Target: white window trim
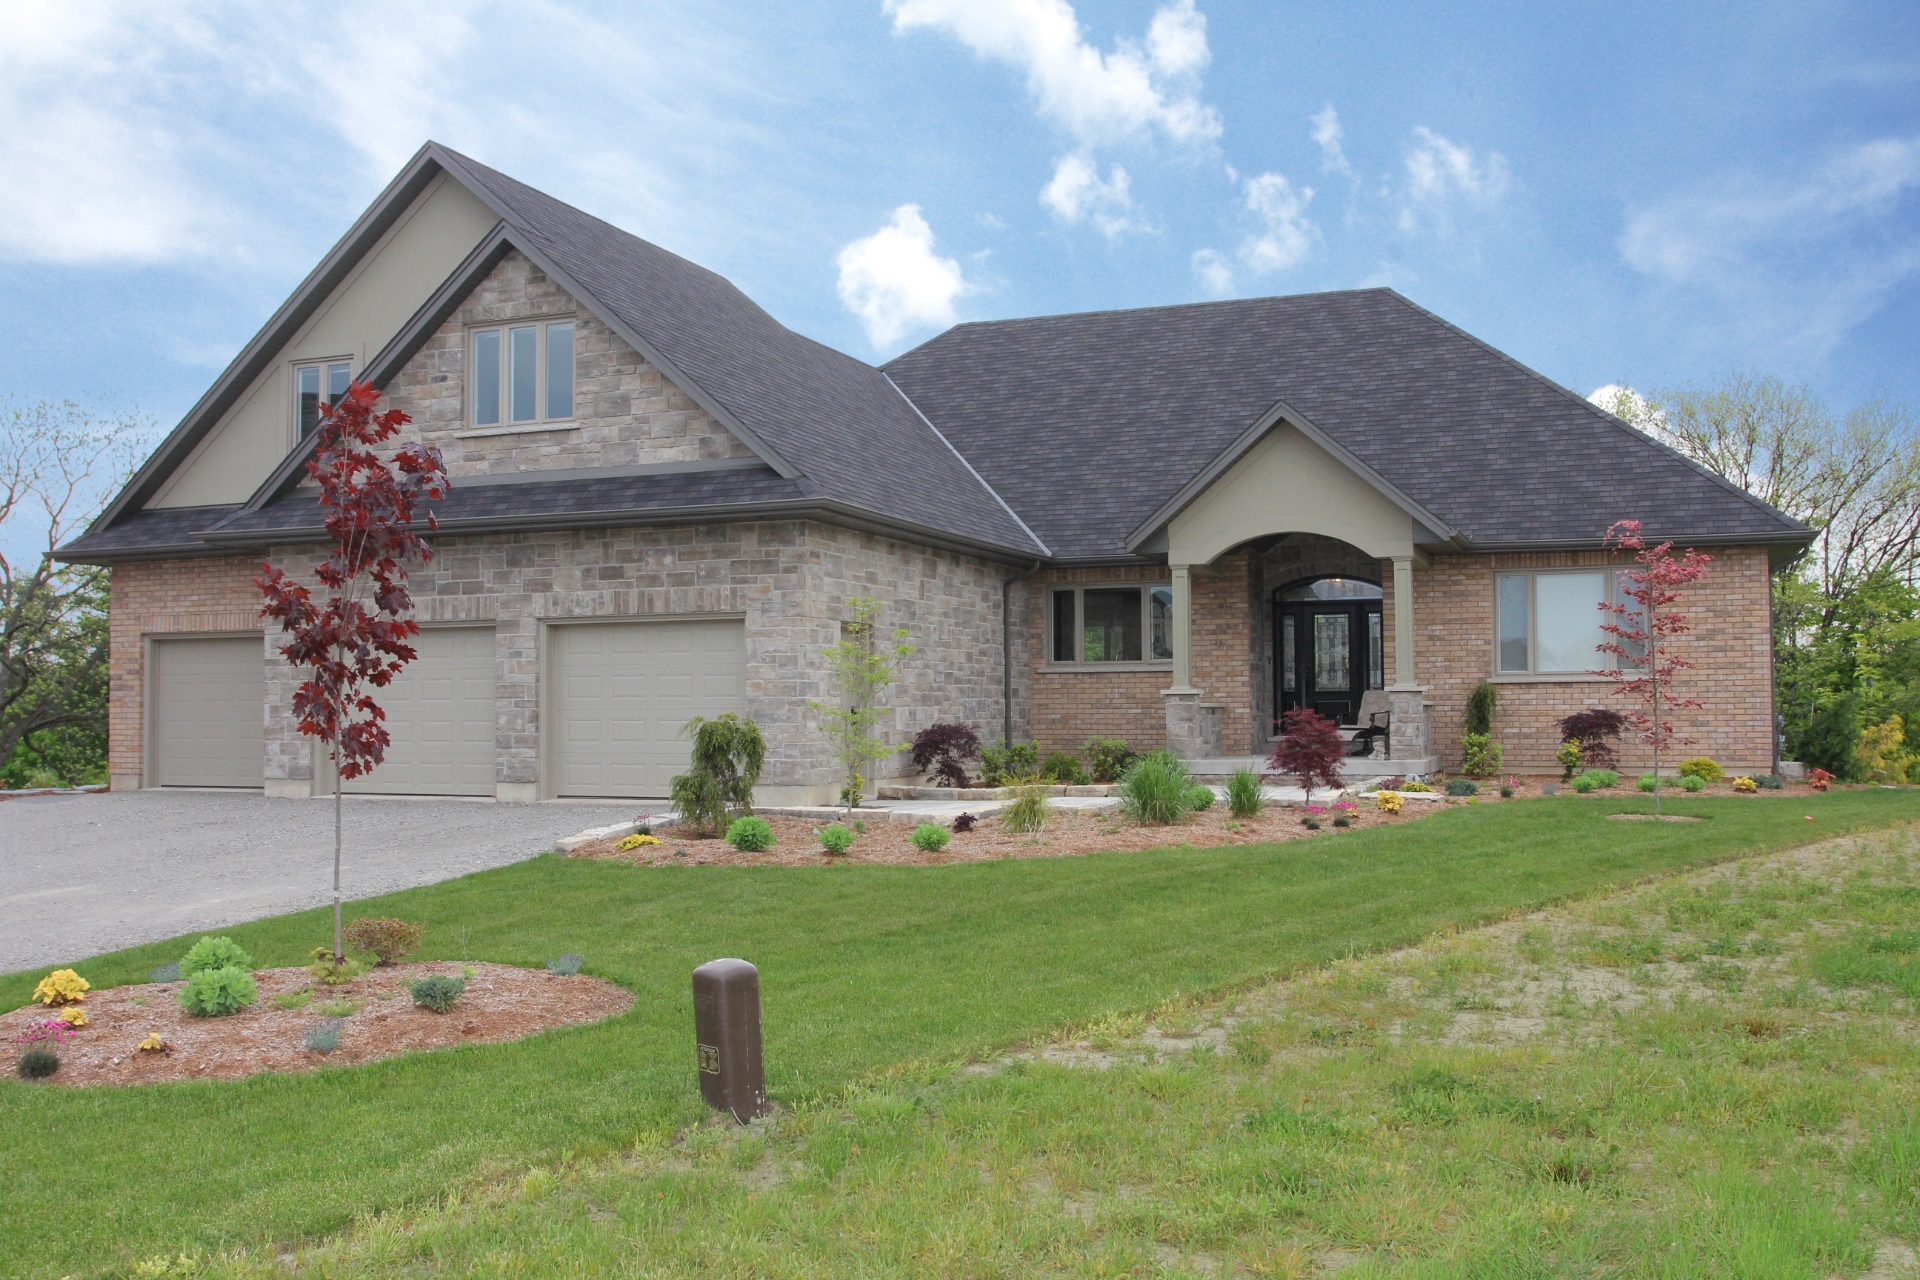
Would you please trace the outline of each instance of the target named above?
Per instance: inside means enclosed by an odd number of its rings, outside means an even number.
[[[576,313],[556,313],[466,324],[463,332],[462,429],[455,436],[505,435],[550,430],[565,430],[577,425],[579,403],[578,362],[580,331]],[[546,328],[551,324],[574,325],[575,376],[573,414],[563,418],[546,417],[548,381]],[[478,424],[472,420],[475,409],[472,384],[475,335],[491,331],[500,333],[500,423]],[[510,417],[511,376],[508,331],[529,326],[536,330],[536,354],[535,419],[514,421]]]
[[[304,434],[300,416],[300,375],[303,370],[311,368],[320,370],[322,402],[326,402],[325,383],[326,370],[329,365],[347,365],[349,386],[352,386],[354,357],[350,355],[336,355],[326,357],[297,359],[289,363],[290,377],[288,401],[290,408],[292,425],[291,432],[295,445],[299,443]]]
[[[1171,581],[1113,581],[1080,583],[1051,583],[1046,585],[1046,628],[1044,638],[1045,670],[1051,672],[1119,672],[1172,671],[1174,660],[1147,657],[1134,661],[1058,661],[1054,657],[1056,593],[1070,591],[1074,593],[1074,653],[1084,653],[1084,593],[1089,590],[1116,589],[1137,589],[1141,593],[1142,625],[1141,637],[1143,655],[1150,650],[1152,641],[1151,592],[1156,589],[1173,590]]]
[[[1493,670],[1489,678],[1492,683],[1612,683],[1612,677],[1592,674],[1594,670],[1620,670],[1618,655],[1596,651],[1594,668],[1562,672],[1537,672],[1532,670],[1538,633],[1536,579],[1542,576],[1602,573],[1606,582],[1606,600],[1608,604],[1621,603],[1620,576],[1623,571],[1619,566],[1568,566],[1549,569],[1496,569],[1491,577],[1492,631],[1491,653]],[[1501,577],[1523,575],[1527,578],[1528,671],[1500,670],[1500,613],[1499,582]],[[1614,620],[1619,615],[1608,615],[1600,623]]]

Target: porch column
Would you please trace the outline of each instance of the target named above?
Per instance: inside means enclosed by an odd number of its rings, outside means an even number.
[[[1387,692],[1391,717],[1389,740],[1390,756],[1410,773],[1425,774],[1438,768],[1438,760],[1433,756],[1429,715],[1425,700],[1425,689],[1417,684],[1414,643],[1413,560],[1412,556],[1393,556],[1395,621],[1394,682]]]
[[[1202,692],[1192,686],[1191,565],[1171,564],[1173,681],[1163,694],[1168,749],[1184,759],[1211,758],[1221,753],[1221,707],[1201,705]]]
[[[1411,686],[1415,684],[1414,651],[1413,561],[1411,556],[1393,556],[1395,633],[1394,674],[1393,684],[1397,686]]]
[[[1191,594],[1190,565],[1171,565],[1172,593],[1172,615],[1173,689],[1183,691],[1192,688],[1191,637]]]

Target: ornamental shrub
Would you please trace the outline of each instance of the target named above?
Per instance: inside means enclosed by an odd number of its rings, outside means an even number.
[[[1749,776],[1741,776],[1733,779],[1732,788],[1736,793],[1751,794],[1758,792],[1759,787],[1755,779]]]
[[[1682,777],[1694,776],[1709,784],[1720,780],[1725,776],[1722,768],[1712,758],[1696,757],[1685,761],[1678,767],[1678,774]]]
[[[56,1073],[60,1066],[58,1057],[54,1052],[43,1047],[33,1047],[24,1052],[17,1062],[16,1071],[24,1079],[44,1079]]]
[[[344,1021],[339,1018],[325,1018],[307,1029],[304,1035],[304,1041],[308,1049],[322,1053],[328,1053],[337,1048]]]
[[[629,851],[644,847],[658,846],[663,843],[658,837],[646,832],[641,832],[628,835],[619,841],[616,847],[620,851]]]
[[[354,981],[361,975],[365,967],[361,961],[351,957],[336,957],[329,947],[315,947],[310,952],[309,970],[318,981],[328,985],[340,985]]]
[[[438,1014],[448,1013],[464,992],[466,983],[463,977],[435,974],[409,983],[409,990],[416,1005]]]
[[[1273,746],[1270,768],[1272,772],[1293,777],[1304,790],[1309,804],[1316,785],[1331,789],[1340,788],[1347,743],[1334,721],[1308,708],[1300,707],[1285,712],[1282,718],[1283,735]]]
[[[1193,781],[1184,763],[1169,751],[1160,750],[1143,757],[1130,768],[1119,784],[1125,814],[1136,822],[1163,825],[1178,821],[1186,813],[1188,793]]]
[[[1489,681],[1483,681],[1470,693],[1464,708],[1464,731],[1467,735],[1490,736],[1494,717],[1498,708],[1498,687]]]
[[[1697,775],[1685,775],[1679,779],[1679,784],[1686,793],[1697,793],[1703,790],[1707,783]]]
[[[1214,804],[1217,797],[1211,788],[1205,785],[1196,783],[1188,788],[1185,794],[1185,805],[1189,812],[1203,812]]]
[[[775,844],[775,836],[772,827],[764,818],[750,815],[736,819],[727,829],[725,840],[736,849],[745,852],[764,852]]]
[[[216,968],[202,968],[188,975],[178,995],[179,1004],[190,1015],[201,1017],[229,1016],[254,1003],[257,993],[255,980],[248,970],[236,964]]]
[[[1595,768],[1608,768],[1615,762],[1609,739],[1618,737],[1628,725],[1622,713],[1606,708],[1590,708],[1558,720],[1555,725],[1563,738],[1575,740],[1580,748],[1583,762]]]
[[[1562,766],[1561,783],[1570,782],[1575,772],[1583,761],[1582,748],[1577,740],[1569,738],[1562,742],[1556,753],[1556,759]]]
[[[1401,792],[1412,793],[1434,793],[1435,788],[1427,783],[1416,781],[1411,781],[1403,784],[1398,788]]]
[[[1234,771],[1228,778],[1225,789],[1230,814],[1235,818],[1245,819],[1257,816],[1263,807],[1261,774],[1252,768],[1243,767]]]
[[[346,941],[357,950],[373,953],[380,965],[391,964],[419,949],[425,926],[395,918],[374,917],[355,919],[347,925],[344,934]]]
[[[1375,799],[1375,806],[1382,812],[1389,814],[1397,814],[1403,811],[1405,802],[1401,795],[1392,791],[1384,791],[1377,793]]]
[[[927,853],[937,852],[945,848],[951,839],[950,834],[943,826],[933,823],[924,823],[915,827],[910,838],[916,848]]]
[[[1351,827],[1352,824],[1350,816],[1344,813],[1340,813],[1335,815],[1332,820],[1332,826],[1343,829]]]
[[[713,718],[695,716],[681,728],[681,734],[692,739],[689,773],[673,777],[669,783],[670,800],[682,819],[703,830],[718,831],[733,812],[751,813],[753,791],[765,762],[766,743],[757,723],[729,711]]]
[[[254,966],[254,959],[227,936],[204,936],[192,946],[179,963],[181,975],[189,979],[198,971],[230,967],[251,970]]]
[[[816,833],[823,850],[829,855],[840,856],[848,852],[855,840],[855,833],[845,826],[837,823],[823,828]]]
[[[1140,757],[1123,739],[1092,737],[1082,747],[1094,784],[1110,784],[1117,782]]]
[[[563,953],[547,961],[547,967],[550,973],[556,976],[573,976],[578,974],[584,962],[584,957],[576,953]]]
[[[1066,751],[1057,751],[1049,754],[1041,765],[1039,771],[1042,777],[1063,785],[1086,785],[1089,781],[1089,775],[1075,755]]]
[[[968,788],[972,784],[965,767],[965,761],[980,759],[981,745],[975,731],[967,725],[949,722],[930,725],[915,736],[910,761],[912,767],[921,773],[930,774],[938,785],[956,788]]]
[[[150,970],[149,981],[158,984],[175,982],[181,980],[182,975],[180,966],[178,962],[170,962]]]
[[[996,746],[984,748],[982,752],[982,783],[988,787],[999,787],[1007,785],[1009,779],[1028,776],[1038,771],[1039,747],[1036,743],[1010,744],[1003,742]]]
[[[1636,781],[1638,791],[1651,793],[1656,790],[1657,782],[1657,776],[1651,772],[1639,776]]]
[[[1464,756],[1463,772],[1473,778],[1487,778],[1499,773],[1503,763],[1503,747],[1486,734],[1470,733],[1463,736],[1462,743]]]
[[[954,833],[966,833],[974,830],[978,821],[977,817],[969,812],[963,812],[955,817],[950,828]]]
[[[1619,776],[1615,771],[1603,769],[1589,769],[1577,776],[1573,784],[1575,790],[1585,794],[1597,789],[1611,788],[1619,782]]]
[[[1043,786],[1029,785],[1018,789],[1015,800],[1002,815],[1002,825],[1006,830],[1016,833],[1033,833],[1043,829],[1050,815],[1050,810]]]
[[[50,973],[37,984],[33,994],[33,1000],[50,1008],[84,1001],[86,991],[90,989],[90,984],[71,969],[62,969]]]
[[[1448,780],[1445,787],[1446,795],[1453,797],[1464,797],[1478,795],[1478,786],[1474,781],[1464,778],[1454,778]]]
[[[1784,786],[1784,780],[1780,775],[1770,773],[1756,778],[1757,785],[1760,789],[1771,790],[1782,790]]]

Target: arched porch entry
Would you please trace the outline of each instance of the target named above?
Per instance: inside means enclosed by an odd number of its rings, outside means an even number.
[[[1323,575],[1286,584],[1271,590],[1271,717],[1276,733],[1286,712],[1305,707],[1348,727],[1356,724],[1366,692],[1386,690],[1389,674],[1386,660],[1383,609],[1384,591],[1379,583],[1358,577]]]

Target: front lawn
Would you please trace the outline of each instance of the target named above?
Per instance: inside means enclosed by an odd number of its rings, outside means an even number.
[[[1700,823],[1622,823],[1605,817],[1643,803],[1556,800],[1458,807],[1420,823],[1265,846],[911,868],[636,868],[552,857],[366,902],[364,911],[427,921],[424,958],[538,964],[566,950],[586,954],[588,970],[635,991],[636,1009],[617,1020],[508,1045],[467,1048],[297,1076],[109,1090],[0,1084],[0,1143],[13,1167],[0,1217],[0,1256],[31,1273],[61,1274],[179,1248],[292,1239],[336,1230],[358,1214],[441,1196],[486,1173],[611,1149],[657,1146],[703,1113],[691,1073],[689,970],[716,955],[742,955],[762,967],[770,1089],[787,1105],[818,1098],[885,1067],[979,1055],[1066,1023],[1081,1023],[1383,947],[1647,875],[1916,817],[1913,792],[1866,790],[1809,798],[1668,800]],[[324,911],[260,921],[231,931],[263,967],[298,963],[326,931]],[[122,951],[77,966],[97,986],[138,981],[185,948],[177,942]],[[0,1009],[25,1002],[36,973],[0,977]]]

